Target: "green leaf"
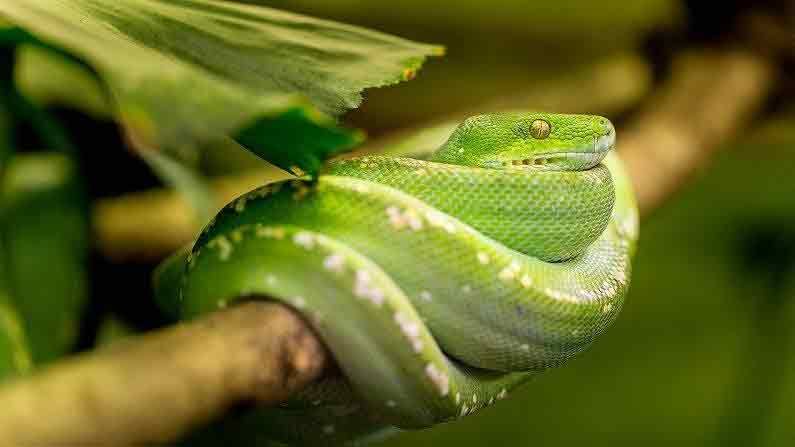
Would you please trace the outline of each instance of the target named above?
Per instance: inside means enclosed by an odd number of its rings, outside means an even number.
[[[0,383],[14,376],[28,372],[32,366],[30,355],[27,346],[23,329],[17,313],[12,304],[4,294],[0,291]]]
[[[8,297],[22,322],[34,362],[38,364],[56,359],[73,348],[78,333],[79,321],[87,296],[86,262],[88,247],[88,227],[87,210],[75,167],[66,154],[58,153],[40,153],[36,154],[17,154],[11,158],[0,184],[0,257],[4,268],[0,275],[0,292],[7,291]]]
[[[255,6],[207,0],[30,0],[0,3],[0,13],[30,33],[27,43],[43,43],[66,51],[90,66],[104,83],[130,140],[139,148],[165,150],[171,155],[188,153],[225,136],[240,137],[242,145],[286,170],[294,166],[312,174],[328,155],[351,148],[361,140],[361,134],[338,126],[334,118],[361,103],[363,89],[391,84],[411,78],[426,56],[441,54],[439,48],[356,27]]]

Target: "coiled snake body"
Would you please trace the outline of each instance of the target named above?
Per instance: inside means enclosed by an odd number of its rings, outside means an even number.
[[[367,156],[332,162],[315,182],[295,180],[268,185],[242,196],[224,208],[199,237],[181,269],[174,295],[184,319],[223,307],[237,299],[264,295],[294,307],[312,324],[335,357],[344,378],[324,379],[282,407],[262,410],[261,435],[298,443],[331,443],[361,439],[385,427],[418,428],[464,416],[493,403],[538,371],[559,365],[586,348],[617,316],[629,283],[630,264],[637,233],[637,214],[630,187],[617,159],[608,153],[616,140],[611,122],[598,116],[516,112],[475,116],[464,121],[441,147],[424,159],[380,156]]]

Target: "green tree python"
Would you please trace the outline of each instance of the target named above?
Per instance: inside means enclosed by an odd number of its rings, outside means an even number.
[[[175,255],[160,268],[158,286],[159,300],[177,308],[182,319],[230,306],[234,301],[261,297],[281,301],[301,313],[327,345],[343,374],[321,380],[279,407],[256,410],[247,420],[257,426],[254,436],[296,444],[328,445],[373,439],[388,430],[420,428],[466,416],[496,402],[538,372],[557,366],[588,347],[617,317],[629,285],[630,265],[637,237],[638,214],[629,182],[616,155],[609,154],[616,141],[614,126],[602,116],[512,112],[474,116],[461,123],[438,149],[410,157],[370,155],[328,162],[317,179],[299,179],[270,184],[243,195],[221,210],[185,255]]]

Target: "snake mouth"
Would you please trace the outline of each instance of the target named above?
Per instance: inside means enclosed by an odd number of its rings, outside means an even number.
[[[598,137],[594,137],[592,145],[567,151],[539,153],[527,158],[510,160],[503,162],[503,166],[509,168],[521,168],[530,167],[538,169],[539,168],[546,170],[585,170],[590,169],[598,165],[603,160],[607,153],[615,147],[615,131],[612,124],[605,134]]]
[[[606,155],[608,150],[597,152],[563,152],[543,154],[538,154],[531,158],[517,159],[502,162],[503,168],[514,169],[531,169],[554,170],[585,170],[590,169],[600,164]]]
[[[553,149],[540,153],[534,154],[530,157],[504,160],[490,160],[483,163],[484,167],[515,170],[542,170],[575,171],[592,169],[601,163],[609,151],[614,149],[616,140],[616,133],[611,124],[607,131],[602,135],[594,137],[591,143],[580,147]]]

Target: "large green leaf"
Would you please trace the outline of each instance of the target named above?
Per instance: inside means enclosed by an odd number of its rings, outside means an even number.
[[[115,109],[131,140],[138,148],[167,150],[170,154],[187,153],[227,135],[239,138],[246,147],[282,168],[313,173],[329,154],[352,147],[362,139],[359,133],[338,127],[334,117],[360,104],[364,88],[393,84],[411,77],[426,56],[441,53],[439,48],[356,27],[320,20],[267,8],[206,0],[10,0],[0,3],[0,13],[31,34],[17,42],[39,43],[61,49],[89,65],[103,82]]]

